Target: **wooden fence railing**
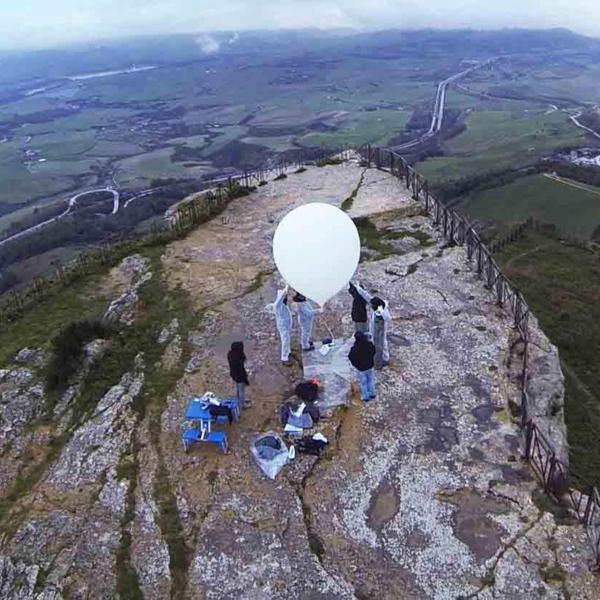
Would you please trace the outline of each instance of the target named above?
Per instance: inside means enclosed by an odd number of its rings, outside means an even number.
[[[468,260],[474,263],[477,275],[483,280],[485,287],[494,293],[498,305],[508,308],[512,315],[514,326],[523,345],[523,366],[520,379],[521,397],[521,426],[525,436],[525,456],[547,493],[559,502],[568,501],[569,507],[580,522],[585,526],[593,553],[596,568],[600,568],[600,494],[595,486],[586,494],[569,486],[569,470],[557,457],[553,448],[529,415],[527,390],[528,374],[529,326],[529,308],[521,293],[503,274],[494,259],[492,253],[466,218],[433,197],[426,179],[408,164],[402,156],[388,149],[367,145],[359,148],[358,152],[367,165],[386,170],[399,179],[412,194],[414,199],[421,202],[448,245],[464,245]]]

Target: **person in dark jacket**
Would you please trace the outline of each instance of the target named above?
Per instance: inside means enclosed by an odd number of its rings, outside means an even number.
[[[351,314],[351,317],[355,327],[355,331],[365,333],[368,331],[367,302],[352,283],[350,283],[348,290],[353,299]]]
[[[243,342],[239,341],[231,343],[231,348],[227,355],[231,377],[236,384],[237,392],[237,397],[240,405],[246,407],[250,406],[250,402],[246,399],[245,390],[246,386],[249,385],[248,376],[245,366],[246,357],[244,351],[244,346]]]
[[[349,353],[348,357],[351,363],[357,371],[360,385],[361,397],[364,402],[368,402],[376,397],[376,384],[374,368],[374,359],[376,351],[375,346],[363,332],[355,332],[355,342]]]

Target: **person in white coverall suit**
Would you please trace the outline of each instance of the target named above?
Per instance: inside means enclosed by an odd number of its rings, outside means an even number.
[[[385,365],[389,363],[390,358],[388,340],[387,336],[392,317],[387,302],[380,298],[369,293],[356,282],[353,284],[359,293],[370,305],[372,309],[369,316],[369,332],[371,339],[375,345],[377,351],[375,360],[376,364],[375,368],[380,369]],[[383,327],[380,326],[382,321]]]
[[[284,288],[278,291],[277,296],[274,302],[271,306],[275,315],[277,327],[281,341],[281,361],[288,366],[290,363],[291,340],[292,314],[287,302],[288,285]]]
[[[312,340],[312,332],[315,315],[320,313],[321,310],[313,307],[304,295],[297,292],[296,293],[293,299],[297,307],[298,322],[301,336],[301,346],[303,351],[309,351],[314,350],[314,344]]]

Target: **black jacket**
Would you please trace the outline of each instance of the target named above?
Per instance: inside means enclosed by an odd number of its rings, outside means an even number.
[[[356,287],[350,284],[348,290],[352,297],[353,297],[353,301],[351,315],[352,321],[356,323],[367,323],[367,303],[365,299],[361,296]]]
[[[228,360],[231,378],[237,383],[244,383],[249,386],[248,376],[244,364],[246,360],[243,348],[243,344],[240,342],[234,342],[227,356]]]
[[[374,344],[367,339],[356,340],[350,351],[348,356],[351,363],[358,371],[366,371],[374,367],[374,358],[376,351]]]

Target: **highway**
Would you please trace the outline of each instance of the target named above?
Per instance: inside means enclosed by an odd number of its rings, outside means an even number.
[[[493,58],[455,74],[440,82],[437,87],[431,123],[429,130],[424,134],[408,142],[393,147],[393,150],[405,150],[416,146],[424,142],[433,137],[441,131],[444,117],[446,97],[448,86],[474,71],[490,64],[497,59]]]

